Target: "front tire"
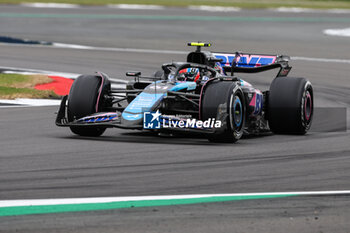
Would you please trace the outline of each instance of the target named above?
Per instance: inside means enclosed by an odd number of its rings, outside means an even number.
[[[241,89],[236,83],[219,81],[212,81],[205,89],[202,97],[201,108],[201,119],[204,121],[210,118],[214,118],[217,120],[221,120],[222,124],[221,129],[216,129],[215,133],[208,136],[208,140],[211,142],[218,142],[231,143],[235,142],[240,139],[243,134],[245,119],[246,110],[245,103],[244,95]]]
[[[69,122],[97,112],[101,110],[103,103],[103,96],[106,90],[110,89],[110,83],[106,78],[92,75],[81,75],[76,79],[72,85],[68,98],[68,108],[67,112]],[[70,128],[73,133],[81,136],[85,136],[96,137],[102,135],[106,129],[105,127],[97,126],[71,126]]]
[[[314,101],[313,96],[313,89],[311,83],[304,78],[278,77],[280,78],[275,78],[271,84],[268,99],[268,120],[270,129],[273,133],[282,134],[305,134],[310,129],[312,121]]]

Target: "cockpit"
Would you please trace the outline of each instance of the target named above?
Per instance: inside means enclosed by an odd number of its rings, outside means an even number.
[[[210,79],[216,77],[217,73],[215,70],[209,67],[202,65],[198,64],[184,63],[170,63],[172,64],[167,64],[163,65],[164,74],[165,76],[164,78],[171,82],[192,82],[201,83],[205,82]]]

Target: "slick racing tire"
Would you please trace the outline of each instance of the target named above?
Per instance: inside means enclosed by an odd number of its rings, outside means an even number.
[[[71,122],[82,117],[95,113],[101,110],[103,103],[103,96],[106,89],[110,88],[110,84],[108,80],[103,80],[104,82],[102,89],[100,94],[101,83],[103,78],[98,76],[90,75],[81,75],[73,83],[69,93],[68,100],[68,106],[67,113],[69,122]],[[105,127],[97,126],[71,126],[70,128],[73,133],[78,135],[96,137],[102,135],[106,129]]]
[[[243,134],[245,119],[246,110],[245,103],[244,95],[242,91],[239,86],[234,83],[230,82],[220,81],[213,81],[208,83],[203,92],[201,103],[201,119],[204,121],[210,118],[214,118],[217,120],[221,120],[222,124],[221,129],[215,129],[215,133],[209,135],[207,139],[211,142],[219,142],[230,143],[235,142],[240,139]]]
[[[280,78],[275,78],[271,84],[268,96],[268,121],[270,129],[272,132],[280,134],[305,134],[310,129],[313,116],[313,108],[314,104],[313,89],[311,83],[304,78],[278,77]]]

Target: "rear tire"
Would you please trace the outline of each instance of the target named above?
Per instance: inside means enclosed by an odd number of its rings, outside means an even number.
[[[230,143],[235,142],[240,139],[243,134],[243,130],[245,121],[245,116],[246,112],[244,95],[242,91],[239,86],[231,82],[214,81],[206,85],[208,85],[205,89],[202,97],[201,106],[201,119],[204,121],[210,118],[214,118],[217,120],[221,120],[222,124],[222,128],[218,130],[215,133],[208,136],[208,140],[211,142],[219,142]]]
[[[313,89],[311,83],[304,78],[278,77],[280,78],[275,78],[271,84],[268,99],[268,119],[270,130],[275,133],[280,134],[305,134],[310,129],[313,115]]]
[[[102,77],[91,75],[82,75],[77,78],[72,85],[68,98],[68,108],[67,112],[69,122],[97,112],[102,108],[104,91],[100,94],[100,92]],[[106,129],[106,127],[96,126],[71,126],[70,128],[73,133],[78,135],[96,137],[102,135]],[[104,84],[103,89],[109,89],[110,85],[107,79]],[[97,102],[99,97],[99,104]]]

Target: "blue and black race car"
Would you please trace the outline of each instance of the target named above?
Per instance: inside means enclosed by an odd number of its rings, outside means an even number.
[[[292,78],[287,76],[291,68],[288,64],[289,56],[252,54],[238,52],[232,53],[218,53],[200,50],[204,47],[210,47],[209,43],[192,42],[187,45],[198,47],[196,51],[188,53],[187,62],[175,62],[163,64],[162,69],[158,71],[151,77],[143,77],[140,72],[127,72],[126,76],[131,76],[133,80],[128,83],[125,89],[112,89],[108,75],[99,72],[94,75],[82,75],[75,80],[68,96],[63,97],[56,121],[57,126],[69,127],[73,133],[83,136],[100,136],[108,128],[114,127],[128,129],[150,130],[158,132],[178,132],[182,133],[191,132],[205,134],[211,142],[235,142],[244,134],[258,134],[262,132],[271,132],[281,134],[305,134],[310,128],[313,115],[313,89],[311,83],[304,78]],[[269,90],[260,91],[247,82],[239,78],[235,73],[255,73],[278,68],[278,75],[272,81]]]

